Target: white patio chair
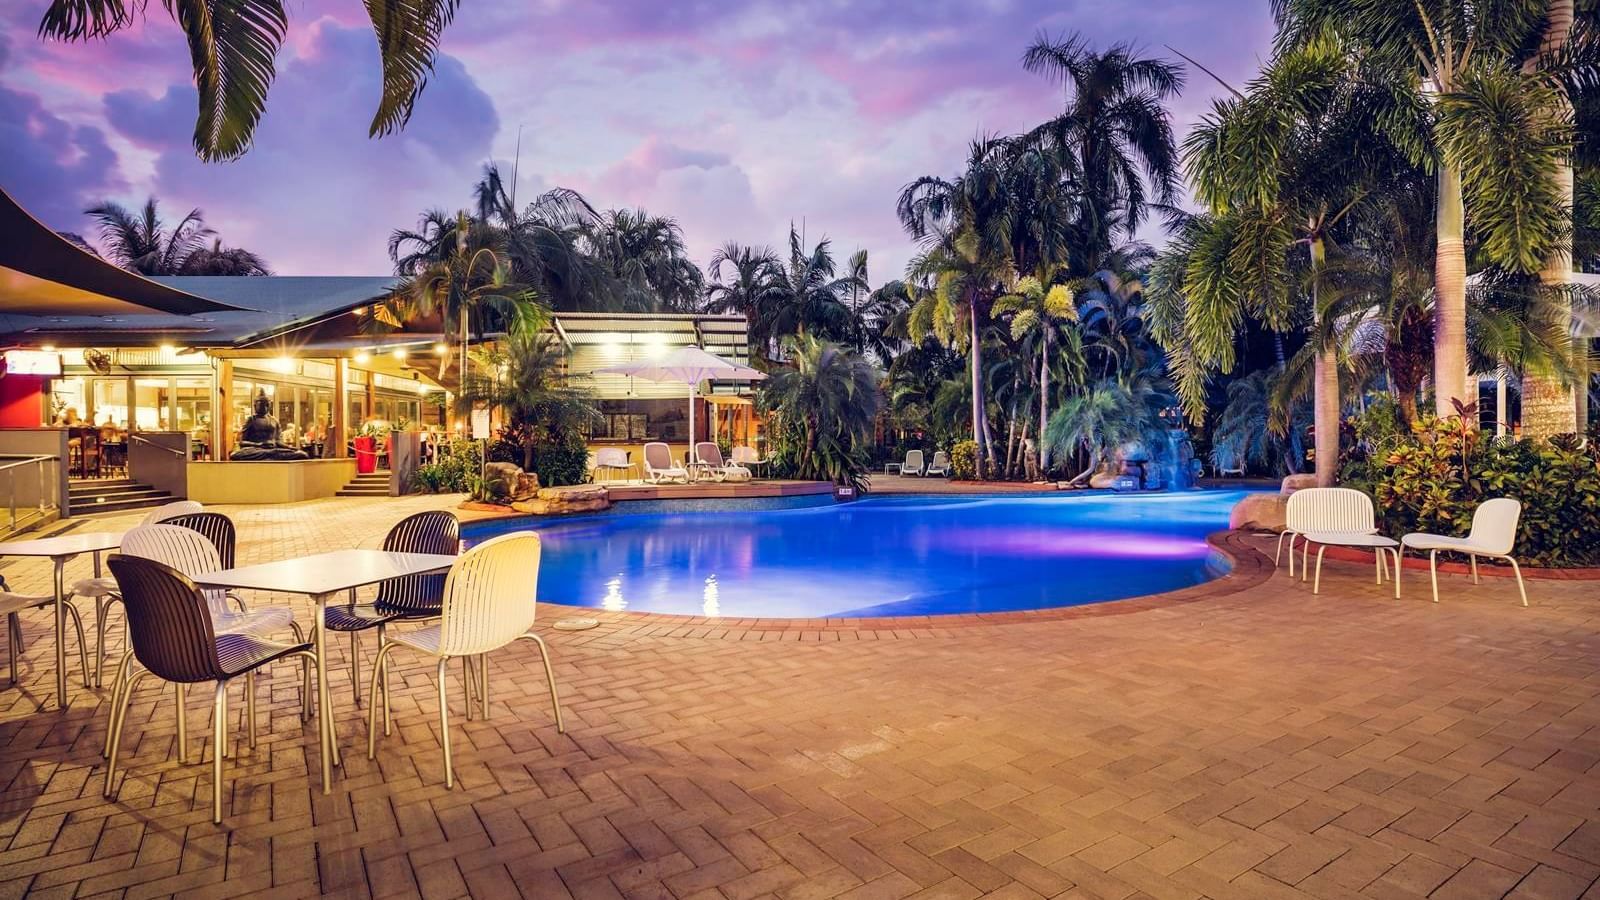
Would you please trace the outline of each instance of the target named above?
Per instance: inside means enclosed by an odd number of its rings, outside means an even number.
[[[177,500],[153,509],[142,519],[140,525],[148,525],[157,524],[176,517],[204,511],[203,504],[197,501],[187,500]]]
[[[8,651],[9,685],[17,684],[17,656],[22,648],[22,636],[19,613],[30,610],[52,607],[55,601],[54,594],[33,596],[10,592],[4,580],[0,577],[0,617],[4,617]],[[80,613],[72,603],[66,603],[65,607],[74,625],[78,639],[80,660],[86,688],[92,684],[88,660],[85,634]]]
[[[446,787],[453,787],[446,680],[449,659],[479,657],[476,673],[481,716],[489,717],[487,654],[520,639],[530,640],[539,647],[551,696],[557,730],[565,732],[548,648],[539,636],[531,632],[537,610],[533,587],[537,584],[541,545],[538,534],[525,531],[502,535],[471,548],[456,561],[447,575],[439,622],[413,631],[392,634],[379,652],[372,677],[368,703],[369,759],[375,758],[380,681],[387,678],[388,653],[401,646],[437,660],[437,684]]]
[[[688,471],[683,467],[674,463],[668,445],[661,442],[650,442],[643,446],[643,466],[647,481],[653,484],[672,482],[688,483],[689,479]]]
[[[713,442],[700,442],[696,444],[695,453],[699,462],[715,481],[749,482],[752,476],[750,470],[740,465],[725,464],[718,445]]]
[[[950,473],[950,461],[948,455],[943,451],[936,451],[932,461],[928,466],[925,472],[926,477],[932,477],[936,475],[945,477],[949,477]]]
[[[905,459],[901,467],[900,474],[904,476],[911,476],[922,477],[926,468],[923,451],[919,450],[908,450]]]
[[[147,559],[162,563],[190,578],[219,570],[223,567],[217,548],[205,535],[188,528],[160,523],[136,527],[124,535],[120,549],[122,555]],[[219,588],[203,588],[214,632],[264,638],[285,629],[291,631],[297,644],[304,641],[302,630],[294,621],[292,608],[285,606],[270,606],[247,610],[238,598]],[[122,656],[113,679],[112,709],[117,709],[117,700],[130,680],[133,651],[130,641]],[[178,753],[180,762],[187,762],[184,685],[177,685],[178,707]],[[238,609],[230,608],[230,600],[237,604]],[[309,680],[309,671],[302,675]]]
[[[761,457],[753,447],[745,446],[734,446],[732,450],[731,460],[733,464],[753,469],[757,467],[767,465],[769,461]]]
[[[1469,556],[1474,585],[1479,583],[1477,560],[1479,556],[1494,559],[1504,559],[1511,564],[1518,584],[1522,605],[1528,606],[1527,595],[1517,560],[1512,556],[1521,509],[1520,501],[1510,498],[1494,498],[1481,503],[1475,511],[1469,535],[1464,538],[1424,533],[1408,533],[1401,538],[1402,549],[1428,550],[1430,573],[1434,603],[1439,602],[1437,574],[1437,555],[1441,550],[1463,553]]]
[[[597,471],[603,469],[607,470],[607,474],[611,474],[620,469],[627,475],[632,475],[632,465],[625,450],[615,447],[610,448],[600,448],[595,451],[593,469]]]
[[[1293,560],[1296,539],[1310,532],[1317,532],[1327,535],[1347,534],[1368,535],[1377,533],[1374,508],[1370,497],[1354,488],[1303,488],[1290,495],[1287,504],[1285,530],[1279,535],[1274,561],[1279,565],[1284,537],[1289,537],[1289,569],[1291,577],[1295,574]],[[1309,560],[1309,543],[1305,548],[1303,563]]]

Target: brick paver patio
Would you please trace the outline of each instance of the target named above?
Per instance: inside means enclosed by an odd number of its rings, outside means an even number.
[[[52,684],[46,615],[29,615],[22,686],[0,696],[0,896],[305,896],[794,898],[1001,897],[1600,897],[1600,591],[1595,583],[1531,582],[1532,609],[1518,608],[1508,579],[1443,578],[1444,603],[1428,603],[1424,579],[1409,573],[1404,601],[1373,584],[1371,563],[1329,562],[1317,597],[1236,542],[1243,590],[1220,586],[1174,601],[1124,601],[1094,615],[1001,618],[910,630],[704,628],[611,614],[592,632],[548,633],[563,694],[569,733],[555,732],[533,647],[512,647],[492,658],[493,718],[465,722],[452,682],[457,790],[442,787],[431,667],[401,657],[394,733],[367,762],[363,721],[352,703],[342,642],[332,642],[332,687],[345,765],[328,797],[314,789],[314,728],[300,725],[293,668],[279,667],[262,692],[263,738],[228,761],[224,827],[209,824],[209,765],[177,765],[170,695],[142,689],[128,720],[128,779],[116,804],[101,799],[105,694],[80,689],[69,711],[35,711]],[[376,542],[393,521],[441,497],[236,508],[243,562]],[[44,566],[8,560],[2,569],[17,590],[46,589]],[[208,741],[202,700],[191,700],[191,749]]]

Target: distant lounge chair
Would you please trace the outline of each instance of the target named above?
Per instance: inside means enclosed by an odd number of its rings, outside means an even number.
[[[1520,502],[1510,498],[1493,498],[1479,505],[1475,511],[1469,535],[1463,538],[1424,533],[1408,533],[1401,538],[1402,549],[1428,550],[1434,603],[1439,602],[1436,562],[1439,551],[1463,552],[1469,556],[1474,584],[1478,583],[1477,556],[1510,561],[1517,581],[1523,607],[1528,606],[1527,596],[1519,565],[1511,553],[1514,548],[1516,532],[1520,518]]]
[[[925,473],[929,478],[937,475],[945,477],[949,477],[950,473],[950,461],[948,455],[943,451],[936,451],[932,461],[927,468]]]
[[[725,465],[718,443],[710,442],[698,442],[695,447],[695,454],[699,464],[716,481],[724,481],[743,482],[751,480],[752,476],[750,470],[740,465]]]
[[[925,466],[923,450],[908,450],[900,471],[900,475],[922,477],[924,474]]]
[[[653,484],[659,484],[665,482],[675,482],[686,483],[690,480],[687,470],[680,466],[674,464],[668,444],[660,442],[645,443],[643,448],[644,466],[647,481]]]

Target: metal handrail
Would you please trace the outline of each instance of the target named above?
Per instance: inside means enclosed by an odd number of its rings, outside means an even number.
[[[60,457],[53,455],[34,455],[1,465],[0,470],[6,473],[9,515],[9,528],[11,532],[16,532],[19,523],[16,498],[16,470],[22,466],[33,465],[38,467],[39,477],[39,498],[37,514],[40,519],[44,518],[46,511],[51,506],[45,501],[54,493],[57,494],[55,508],[60,509],[62,505],[62,499],[59,495],[59,487],[54,492],[48,487],[52,482],[47,476],[47,464],[59,465]]]
[[[131,433],[127,436],[130,440],[139,442],[168,452],[179,457],[187,458],[188,454],[184,451],[176,448],[167,447],[135,433]]]
[[[53,455],[33,455],[35,456],[22,457],[13,462],[0,464],[0,470],[8,469],[25,465],[38,463],[44,461],[53,461],[58,460],[58,457]]]

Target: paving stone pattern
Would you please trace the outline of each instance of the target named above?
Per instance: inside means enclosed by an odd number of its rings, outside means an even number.
[[[327,797],[315,787],[314,727],[300,724],[294,667],[278,666],[260,687],[262,737],[252,752],[239,732],[226,770],[224,827],[209,823],[210,764],[177,764],[171,692],[142,688],[127,719],[127,780],[116,803],[101,798],[107,691],[86,692],[73,664],[71,709],[36,711],[52,684],[46,613],[28,614],[21,686],[0,692],[0,897],[265,896],[615,898],[1386,898],[1600,898],[1600,637],[1600,591],[1594,583],[1535,582],[1530,609],[1519,608],[1508,580],[1443,576],[1444,603],[1432,604],[1416,574],[1400,602],[1372,583],[1371,563],[1328,562],[1319,597],[1254,554],[1258,539],[1233,538],[1239,580],[1177,598],[1109,603],[1105,614],[967,619],[935,627],[754,627],[607,614],[591,632],[544,632],[554,653],[569,731],[556,733],[534,647],[523,642],[492,657],[492,718],[465,721],[457,672],[450,676],[457,789],[442,787],[432,666],[400,655],[394,695],[395,732],[366,760],[364,716],[351,700],[346,643],[331,643],[331,686],[345,763]],[[445,498],[347,499],[268,508],[235,507],[245,563],[348,546],[375,546],[391,522]],[[191,758],[211,754],[204,689],[190,692]],[[34,561],[5,561],[3,572],[18,590],[47,590],[48,569]],[[133,515],[90,527],[128,527]],[[545,626],[562,609],[541,606]]]

